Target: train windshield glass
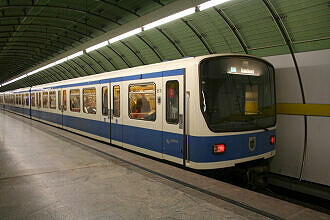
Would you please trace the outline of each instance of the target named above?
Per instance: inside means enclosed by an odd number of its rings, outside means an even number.
[[[202,112],[210,129],[215,132],[236,131],[251,130],[270,127],[275,125],[276,118],[275,105],[274,71],[272,66],[255,58],[247,57],[232,56],[230,57],[215,57],[203,60],[200,64],[200,103]]]

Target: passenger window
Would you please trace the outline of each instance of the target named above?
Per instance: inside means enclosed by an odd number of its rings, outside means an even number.
[[[108,115],[108,107],[109,109],[108,102],[108,87],[106,86],[104,87],[102,87],[102,115]]]
[[[66,90],[63,90],[63,110],[66,111],[67,109],[67,94]]]
[[[96,114],[96,89],[94,88],[86,88],[88,89],[83,89],[83,112],[89,114]]]
[[[177,81],[168,81],[166,84],[166,119],[167,123],[173,124],[177,124],[179,121],[179,82]]]
[[[130,85],[129,88],[129,116],[131,119],[135,119],[151,121],[155,121],[156,117],[156,87],[154,83],[151,83],[147,84],[140,84]]]
[[[56,109],[56,92],[54,91],[50,91],[52,92],[49,92],[50,107],[52,109]]]
[[[73,112],[80,112],[80,90],[78,89],[73,89],[75,90],[70,90],[70,110]]]
[[[48,92],[43,92],[43,108],[48,108]]]
[[[32,93],[31,96],[31,103],[32,107],[35,107],[35,102],[36,104],[35,100],[36,101],[35,97],[35,93]]]
[[[29,106],[29,95],[27,92],[25,95],[25,105],[28,106]]]
[[[58,109],[61,110],[61,91],[58,91]]]
[[[116,117],[120,117],[120,86],[114,86],[113,89],[113,116]]]

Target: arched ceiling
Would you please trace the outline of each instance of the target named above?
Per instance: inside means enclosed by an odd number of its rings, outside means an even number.
[[[37,64],[44,62],[55,56],[60,54],[126,23],[164,6],[174,0],[72,0],[0,0],[0,83],[15,75],[21,73]]]
[[[330,25],[329,0],[232,0],[218,6],[202,11],[143,32],[60,64],[0,88],[1,91],[88,75],[181,58],[187,56],[195,56],[216,53],[246,53],[258,56],[266,56],[324,49],[330,48]],[[114,1],[108,0],[57,1],[55,0],[41,1],[16,0],[3,2],[0,11],[0,82],[7,79],[91,39],[121,25],[159,8],[164,7],[174,1],[166,0],[143,1],[121,0]]]

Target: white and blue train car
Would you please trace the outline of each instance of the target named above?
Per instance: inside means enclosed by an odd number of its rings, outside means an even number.
[[[30,117],[30,87],[26,88],[23,88],[7,92],[2,94],[2,99],[0,96],[0,102],[3,108],[9,111],[14,112],[18,114],[26,117]]]
[[[110,72],[27,88],[21,92],[29,91],[30,100],[28,113],[31,118],[90,137],[145,154],[180,164],[195,169],[213,169],[233,166],[239,163],[260,159],[266,159],[275,155],[275,136],[276,114],[274,75],[274,67],[265,60],[251,56],[230,54],[217,54],[183,59]],[[10,95],[0,94],[0,102],[3,96],[3,107],[8,109],[6,101]],[[14,103],[8,105],[12,111],[19,112]]]

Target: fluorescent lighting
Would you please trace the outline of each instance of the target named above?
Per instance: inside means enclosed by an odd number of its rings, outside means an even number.
[[[56,65],[56,62],[52,62],[54,63],[51,63],[41,68],[43,68],[43,70],[46,69],[50,68]]]
[[[22,76],[16,78],[12,81],[17,81],[26,77],[26,75],[22,75]]]
[[[26,74],[28,76],[32,75],[38,72],[38,70],[35,70]]]
[[[142,28],[139,28],[135,29],[131,31],[125,33],[111,39],[109,41],[110,44],[118,41],[129,37],[139,33],[142,32]]]
[[[224,3],[231,0],[212,0],[207,2],[206,2],[202,4],[201,4],[198,6],[200,11],[203,11],[204,10],[220,4]]]
[[[104,41],[104,42],[97,44],[86,49],[87,54],[88,53],[95,50],[105,46],[109,44],[109,42],[108,41]]]
[[[55,62],[56,64],[56,65],[64,62],[68,60],[68,58],[66,57],[64,58],[63,58]]]
[[[80,51],[67,57],[69,61],[71,59],[72,59],[81,55],[83,55],[83,51]]]
[[[193,7],[169,16],[153,22],[148,24],[144,26],[144,30],[148,30],[150,29],[161,25],[172,21],[178,19],[192,14],[195,13],[196,10],[195,7]]]

